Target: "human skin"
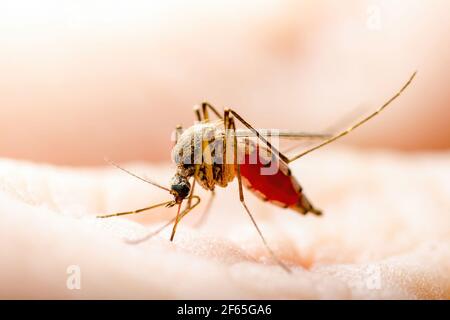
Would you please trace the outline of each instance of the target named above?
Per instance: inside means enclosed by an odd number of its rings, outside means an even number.
[[[96,18],[72,22],[68,31],[59,25],[34,26],[35,19],[8,21],[26,24],[3,34],[0,87],[0,278],[2,298],[438,298],[450,299],[449,231],[450,189],[449,153],[445,151],[423,152],[448,148],[449,93],[447,89],[449,49],[441,34],[448,29],[447,1],[411,1],[401,6],[383,3],[385,23],[379,32],[366,29],[366,1],[338,4],[329,1],[268,3],[270,10],[255,10],[252,4],[242,7],[230,1],[224,6],[203,8],[178,3],[178,10],[150,11],[135,23],[113,19],[113,25],[98,23]],[[192,105],[206,99],[219,107],[232,106],[258,127],[319,131],[332,125],[358,105],[373,109],[397,91],[415,69],[420,72],[410,89],[384,113],[340,142],[366,147],[392,148],[387,152],[345,149],[318,151],[293,164],[292,169],[313,204],[324,211],[324,217],[305,216],[264,203],[246,191],[246,201],[276,254],[294,271],[289,275],[272,262],[239,202],[236,183],[219,192],[204,227],[194,228],[209,195],[197,188],[203,202],[181,222],[173,243],[168,241],[171,229],[140,245],[129,245],[124,240],[148,233],[175,215],[174,208],[161,208],[141,215],[105,220],[94,219],[95,215],[135,209],[170,199],[170,195],[112,168],[103,168],[105,155],[138,173],[166,185],[175,170],[169,162],[172,130],[180,122],[186,127],[193,123]],[[68,290],[69,266],[80,266],[82,290]],[[415,151],[402,154],[394,149]]]
[[[170,229],[138,245],[128,244],[127,240],[137,239],[156,229],[175,215],[175,208],[161,208],[134,216],[96,220],[95,215],[135,209],[172,199],[169,194],[115,169],[73,169],[6,160],[0,160],[0,224],[1,298],[141,298],[180,299],[213,298],[364,299],[446,299],[450,298],[450,222],[448,216],[450,205],[450,171],[448,164],[450,154],[408,155],[378,152],[363,153],[344,149],[325,151],[292,166],[293,173],[300,179],[306,193],[314,204],[324,210],[324,216],[303,215],[262,202],[246,190],[246,202],[274,251],[293,270],[290,274],[281,269],[269,256],[239,201],[236,182],[225,190],[220,188],[204,226],[196,227],[208,197],[204,190],[197,189],[196,194],[202,197],[203,203],[182,220],[173,242],[169,242]],[[127,168],[143,176],[150,175],[155,180],[165,185],[174,167],[128,164]],[[81,289],[69,290],[74,267],[79,268]]]

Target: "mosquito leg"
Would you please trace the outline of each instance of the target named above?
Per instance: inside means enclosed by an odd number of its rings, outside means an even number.
[[[173,241],[176,231],[177,227],[178,224],[181,219],[181,217],[180,212],[182,203],[179,203],[177,213],[174,224],[172,230],[171,236],[170,237],[170,241]]]
[[[203,102],[202,105],[202,109],[205,120],[209,120],[209,117],[207,109],[209,109],[220,119],[222,119],[222,117],[221,115],[216,108],[215,108],[210,104],[207,102]]]
[[[202,116],[200,107],[197,105],[195,105],[193,109],[196,116],[198,122],[201,122],[202,120]]]
[[[193,181],[189,196],[187,201],[187,205],[185,210],[184,211],[180,213],[182,203],[179,204],[178,208],[177,215],[175,219],[170,240],[171,241],[173,241],[177,227],[178,224],[183,217],[190,211],[191,211],[194,206],[198,205],[200,198],[197,196],[193,195],[195,187],[196,182],[196,178],[198,174],[200,166],[199,164],[195,165],[195,170],[193,178]],[[195,196],[196,197],[198,201],[193,207],[192,205],[192,200]]]
[[[368,121],[377,115],[385,109],[389,105],[400,96],[405,89],[410,85],[414,78],[417,72],[414,72],[409,79],[398,92],[387,101],[380,107],[375,111],[368,116],[351,126],[347,129],[339,133],[317,145],[290,158],[287,162],[292,162],[315,150],[316,150],[346,135],[355,129]]]
[[[112,214],[102,215],[97,216],[97,218],[108,218],[118,216],[128,215],[132,214],[136,214],[159,207],[163,206],[167,206],[169,207],[174,205],[176,203],[172,200],[170,201],[168,201],[154,205],[147,207],[139,209],[132,211],[123,212],[117,213]]]
[[[193,181],[189,196],[187,201],[187,205],[185,210],[184,211],[180,213],[180,212],[182,204],[181,202],[178,207],[177,215],[175,219],[170,240],[171,241],[173,241],[177,227],[177,226],[180,221],[185,215],[188,212],[192,209],[192,204],[193,194],[195,187],[196,181],[196,177],[198,174],[199,169],[199,165],[195,165],[195,171],[193,179]]]
[[[206,221],[212,204],[215,197],[215,191],[211,191],[211,194],[201,215],[197,222],[195,223],[195,227],[199,227],[203,225]]]
[[[273,153],[278,156],[283,161],[287,163],[289,162],[289,159],[282,153],[272,146],[272,144],[268,141],[254,128],[246,121],[235,111],[231,109],[226,109],[224,113],[224,115],[225,119],[229,113],[230,115],[230,113],[237,119],[245,126],[256,135],[256,137],[264,143],[269,149]]]
[[[196,198],[197,202],[192,206],[187,208],[180,213],[182,203],[179,204],[177,214],[175,218],[175,221],[172,230],[170,241],[173,241],[176,231],[178,223],[180,222],[183,217],[187,215],[187,213],[188,213],[200,203],[200,197],[196,196],[192,196]]]
[[[242,180],[240,172],[240,165],[237,152],[238,151],[237,146],[237,139],[236,134],[233,133],[234,141],[233,145],[234,157],[237,169],[237,174],[239,190],[239,195],[240,201],[251,220],[267,250],[271,256],[273,260],[275,260],[279,266],[289,273],[292,272],[277,256],[268,244],[259,227],[250,211],[247,206],[245,202],[243,191]],[[236,128],[233,118],[229,117],[229,113],[225,113],[225,121],[229,126],[229,130],[235,132]]]
[[[210,143],[206,140],[202,140],[202,144],[203,164],[205,177],[208,185],[210,186],[214,186],[214,182],[213,161],[212,152],[211,150]]]
[[[185,216],[192,210],[200,203],[200,197],[194,195],[193,197],[196,201],[194,205],[193,205],[189,208],[184,209],[182,213],[181,212],[180,217],[178,217],[178,215],[170,220],[162,226],[143,237],[139,239],[133,240],[126,240],[127,243],[132,244],[138,244],[148,240],[149,239],[158,234],[166,228],[176,221],[177,217],[180,219],[177,220],[180,220]]]

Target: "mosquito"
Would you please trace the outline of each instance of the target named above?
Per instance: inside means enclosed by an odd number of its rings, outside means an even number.
[[[175,144],[172,150],[172,157],[176,165],[176,170],[169,187],[165,187],[151,180],[143,178],[110,161],[112,165],[141,180],[169,192],[174,199],[137,210],[97,216],[99,219],[139,213],[163,206],[170,207],[177,206],[177,215],[158,229],[140,239],[127,242],[140,243],[157,234],[173,223],[170,241],[173,241],[179,222],[200,203],[200,197],[194,194],[196,183],[211,193],[203,216],[210,207],[215,194],[215,186],[224,187],[236,179],[238,184],[239,200],[271,257],[278,265],[290,273],[289,269],[270,247],[246,203],[243,190],[244,186],[258,197],[277,206],[291,209],[302,214],[310,213],[318,216],[323,215],[321,211],[312,205],[289,168],[289,164],[298,159],[341,138],[377,115],[398,98],[414,79],[416,72],[414,72],[400,90],[375,111],[344,130],[333,134],[319,134],[276,130],[275,133],[265,130],[257,130],[237,112],[232,109],[225,109],[222,113],[206,101],[193,109],[197,119],[194,125],[183,131],[182,126],[177,126]],[[268,140],[275,135],[281,139],[310,140],[314,142],[312,146],[291,156],[281,152]],[[276,165],[270,174],[260,174],[264,169],[268,169],[275,163]],[[236,121],[242,125],[247,129],[236,129]],[[210,112],[214,115],[215,119],[210,118]],[[187,204],[182,208],[183,201]]]

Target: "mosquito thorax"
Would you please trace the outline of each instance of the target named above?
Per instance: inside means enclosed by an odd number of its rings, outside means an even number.
[[[226,164],[225,149],[225,145],[232,149],[232,143],[225,143],[225,137],[224,124],[222,120],[208,122],[200,122],[188,128],[179,136],[175,145],[172,150],[172,158],[177,167],[177,175],[187,178],[194,176],[197,169],[197,173],[195,179],[204,189],[213,191],[216,184],[224,188],[235,176],[233,160]]]
[[[202,164],[203,160],[202,157],[205,145],[208,145],[213,153],[215,148],[214,143],[216,141],[220,141],[223,134],[223,121],[215,121],[217,122],[203,123],[198,123],[188,128],[181,134],[172,150],[172,159],[177,165],[188,164]]]

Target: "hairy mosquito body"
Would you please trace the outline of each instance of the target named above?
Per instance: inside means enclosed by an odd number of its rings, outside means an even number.
[[[228,137],[224,128],[224,123],[221,119],[215,121],[198,123],[190,127],[180,135],[177,142],[172,150],[172,158],[178,168],[172,181],[187,179],[194,176],[199,184],[207,190],[214,191],[216,185],[222,187],[226,187],[236,176],[236,166],[233,155],[234,140]]]
[[[313,207],[310,202],[303,193],[299,182],[293,177],[287,164],[282,162],[271,150],[261,145],[248,134],[244,137],[237,137],[235,130],[226,130],[222,120],[197,123],[186,130],[178,137],[172,152],[173,161],[177,164],[177,170],[172,180],[172,186],[173,192],[181,196],[187,194],[189,178],[194,177],[203,188],[210,191],[214,191],[216,185],[224,188],[237,177],[239,167],[243,185],[261,199],[267,201],[284,208],[290,208],[303,214],[310,212],[320,215],[321,211]],[[278,144],[276,139],[271,139],[272,147]],[[237,154],[233,153],[234,148],[238,149]],[[237,145],[235,146],[235,135]]]
[[[290,270],[277,256],[269,246],[246,204],[244,197],[243,186],[263,200],[284,208],[289,208],[303,214],[310,212],[320,216],[321,211],[313,207],[304,194],[300,185],[291,173],[288,164],[348,134],[377,115],[395,100],[410,84],[417,73],[413,74],[400,90],[376,110],[347,128],[336,133],[326,134],[295,132],[278,130],[272,131],[257,130],[239,114],[230,108],[221,113],[207,102],[193,109],[198,119],[196,123],[183,132],[181,126],[177,127],[176,143],[172,150],[172,157],[177,167],[169,188],[147,179],[142,178],[113,163],[118,168],[173,195],[173,200],[132,211],[99,216],[101,218],[138,213],[162,206],[171,207],[177,205],[177,215],[161,228],[132,243],[139,243],[158,233],[173,222],[170,240],[174,239],[177,226],[181,219],[200,203],[200,199],[194,192],[196,182],[212,194],[206,208],[210,207],[216,186],[227,187],[232,181],[237,180],[239,189],[239,200],[271,256],[281,267],[288,271]],[[286,139],[309,140],[315,143],[312,147],[291,156],[280,152],[276,143],[269,138],[274,137]],[[246,127],[245,131],[236,130],[235,121]],[[217,120],[210,120],[209,112],[213,112]],[[185,208],[181,210],[184,199],[187,199]]]

